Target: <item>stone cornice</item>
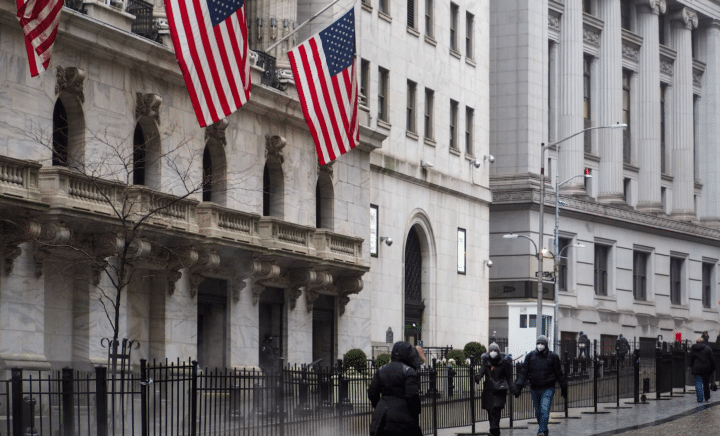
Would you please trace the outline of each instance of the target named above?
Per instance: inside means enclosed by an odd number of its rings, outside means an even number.
[[[720,245],[720,230],[701,226],[693,223],[679,221],[662,216],[641,213],[629,208],[607,205],[581,199],[582,198],[561,196],[563,204],[562,210],[575,212],[580,214],[592,216],[594,221],[605,220],[613,222],[617,225],[624,225],[628,224],[642,227],[649,231],[663,231],[701,239],[706,243],[710,242],[714,245]],[[526,189],[524,190],[513,190],[501,191],[497,190],[493,192],[493,208],[504,205],[539,204],[540,193],[535,189]],[[553,192],[547,192],[545,201],[546,207],[554,208],[555,200]]]

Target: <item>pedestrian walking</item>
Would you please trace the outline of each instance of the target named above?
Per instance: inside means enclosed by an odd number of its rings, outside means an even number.
[[[481,366],[475,377],[475,383],[479,383],[484,378],[481,400],[482,408],[488,411],[491,436],[496,436],[500,435],[500,429],[499,424],[502,411],[505,405],[508,392],[514,392],[516,387],[513,381],[512,360],[505,355],[500,353],[500,349],[497,343],[491,343],[488,348],[488,352],[481,355]]]
[[[715,347],[718,348],[720,348],[720,330],[719,328],[718,333],[719,333],[716,339]]]
[[[556,384],[560,385],[562,398],[567,396],[567,383],[562,370],[559,356],[548,349],[548,340],[546,336],[539,335],[536,342],[536,348],[527,355],[520,369],[520,373],[516,382],[515,397],[519,397],[525,383],[530,383],[531,395],[536,417],[538,421],[538,436],[547,436],[549,416]]]
[[[272,334],[267,333],[265,336],[262,345],[261,343],[259,360],[260,366],[264,373],[271,373],[275,369],[275,365],[277,361],[277,354],[275,349],[272,344],[273,338]]]
[[[590,357],[590,343],[589,339],[585,333],[580,330],[578,340],[578,346],[580,353],[580,358],[585,359]]]
[[[625,358],[628,353],[630,348],[627,339],[622,336],[624,335],[619,334],[616,341],[616,347],[619,364],[624,364]]]
[[[715,372],[715,363],[712,351],[705,343],[704,339],[701,336],[691,348],[690,364],[691,373],[695,378],[695,387],[698,402],[709,401],[710,397],[710,376]]]
[[[421,410],[421,404],[419,394],[420,386],[417,371],[422,365],[422,361],[417,351],[409,342],[399,341],[394,344],[391,354],[391,362],[380,368],[375,374],[367,391],[370,400],[374,410],[370,427],[370,436],[423,436],[419,423],[419,417]]]
[[[708,345],[710,344],[710,340],[709,336],[708,331],[704,331],[701,336],[704,342],[704,344]]]

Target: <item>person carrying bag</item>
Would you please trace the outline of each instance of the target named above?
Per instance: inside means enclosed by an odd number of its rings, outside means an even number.
[[[490,427],[490,435],[495,436],[500,435],[500,429],[499,424],[502,411],[505,405],[508,392],[515,391],[515,385],[513,381],[512,362],[510,358],[500,353],[499,346],[495,343],[491,343],[488,348],[488,353],[482,354],[480,368],[478,372],[475,376],[475,382],[478,383],[485,377],[481,397],[481,402],[482,408],[488,411]]]

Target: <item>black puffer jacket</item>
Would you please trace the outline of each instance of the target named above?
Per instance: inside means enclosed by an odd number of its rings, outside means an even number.
[[[392,361],[381,368],[376,372],[368,389],[368,396],[375,410],[373,416],[370,428],[370,434],[380,436],[423,436],[419,424],[419,416],[421,409],[419,393],[419,380],[417,372],[422,362],[415,349],[410,343],[402,341],[394,344],[391,356]]]
[[[490,411],[494,408],[504,408],[506,400],[508,394],[508,390],[499,391],[494,388],[495,382],[506,381],[511,392],[515,391],[515,385],[513,379],[512,360],[504,355],[500,354],[494,359],[490,358],[488,353],[481,355],[481,366],[478,372],[475,376],[475,382],[478,383],[485,376],[481,397],[481,404],[483,409]]]
[[[710,375],[715,369],[715,363],[712,351],[709,347],[701,343],[696,343],[691,347],[690,366],[692,375]]]
[[[521,366],[519,375],[516,382],[518,389],[522,389],[526,382],[530,383],[531,389],[535,390],[540,389],[554,388],[556,383],[560,384],[561,388],[566,389],[567,385],[561,366],[560,358],[557,354],[550,352],[547,349],[541,352],[534,350],[527,355],[524,362]]]

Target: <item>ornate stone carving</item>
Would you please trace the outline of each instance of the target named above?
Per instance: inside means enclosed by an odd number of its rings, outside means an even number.
[[[673,73],[673,62],[670,62],[662,60],[660,62],[660,69],[661,73],[666,73],[664,74],[672,75]]]
[[[589,30],[583,30],[583,41],[590,44],[597,46],[599,46],[600,42],[600,35],[598,32],[594,32]]]
[[[191,269],[190,282],[191,298],[195,298],[197,295],[199,286],[205,278],[204,274],[214,271],[220,264],[220,255],[214,250],[208,249],[197,250],[198,256],[197,260]]]
[[[247,285],[243,278],[241,279],[236,281],[234,280],[231,285],[232,289],[232,298],[235,303],[239,302],[240,298],[241,292]]]
[[[83,88],[83,83],[85,76],[84,70],[74,67],[65,68],[58,66],[56,70],[56,80],[55,93],[66,92],[76,96],[83,104],[85,100]]]
[[[622,49],[622,53],[623,57],[636,61],[638,61],[638,58],[639,50],[635,47],[624,44],[623,43]]]
[[[271,155],[278,159],[280,163],[284,163],[284,157],[282,153],[282,149],[286,146],[286,142],[285,138],[280,136],[274,135],[275,136],[266,135],[266,142],[265,159],[269,155]]]
[[[329,162],[324,165],[320,165],[318,161],[318,173],[323,172],[327,174],[332,178],[334,174],[333,167],[333,166],[336,161],[334,160]]]
[[[333,276],[327,271],[316,271],[314,280],[309,281],[305,287],[307,298],[307,308],[308,312],[312,312],[315,299],[321,293],[337,295],[337,291],[333,284]]]
[[[694,29],[698,27],[699,20],[696,12],[689,8],[685,7],[679,9],[670,15],[671,21],[677,21],[687,29],[690,30]]]
[[[145,94],[138,92],[136,95],[136,108],[135,115],[136,119],[143,117],[147,117],[153,120],[158,124],[160,124],[159,111],[159,107],[162,102],[162,98],[156,94]]]
[[[193,247],[183,247],[181,248],[173,249],[172,252],[174,256],[174,259],[170,261],[167,267],[167,273],[166,275],[168,288],[168,292],[171,296],[174,292],[177,281],[183,276],[180,270],[193,267],[197,262],[199,258],[199,254]]]
[[[206,143],[210,138],[214,139],[224,147],[227,145],[226,134],[226,130],[229,124],[228,119],[222,119],[206,127],[205,132],[205,139]]]
[[[350,300],[349,295],[359,293],[363,289],[364,285],[361,277],[342,277],[337,280],[337,287],[340,294],[339,307],[339,313],[341,317],[345,313],[345,309]]]
[[[314,304],[314,301],[318,298],[320,294],[315,290],[307,290],[305,294],[306,296],[308,311],[308,313],[312,312]]]
[[[702,78],[703,72],[695,71],[694,70],[692,75],[693,79],[693,85],[696,86],[700,87],[702,83]]]
[[[0,242],[3,246],[2,256],[5,262],[5,270],[7,274],[12,273],[14,266],[14,261],[19,257],[22,252],[20,245],[38,239],[42,233],[42,228],[41,224],[34,220],[21,218],[0,223]]]
[[[253,304],[256,305],[259,301],[260,296],[265,289],[267,283],[279,279],[281,270],[280,267],[275,261],[262,261],[256,258],[242,260],[239,264],[237,271],[237,279],[243,277],[247,279],[254,279],[254,283],[252,287],[253,297]]]
[[[46,259],[50,257],[50,253],[44,249],[38,249],[34,254],[35,267],[36,277],[39,278],[43,275],[44,269],[44,264]]]
[[[549,14],[548,17],[548,27],[555,30],[559,31],[560,29],[560,18],[557,16]]]
[[[647,6],[652,12],[656,14],[665,13],[667,9],[666,0],[636,0],[636,5],[640,5]]]

